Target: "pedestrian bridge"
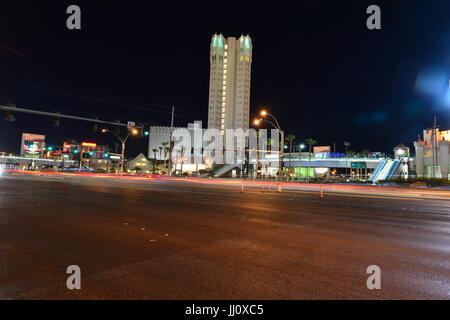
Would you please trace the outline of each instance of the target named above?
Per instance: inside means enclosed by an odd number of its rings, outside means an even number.
[[[318,158],[312,157],[310,161],[308,157],[302,157],[301,161],[297,155],[297,157],[293,156],[293,158],[289,160],[289,155],[284,156],[284,167],[301,167],[322,168],[353,168],[357,167],[361,168],[374,169],[385,159],[383,158]]]
[[[63,163],[65,166],[74,165],[76,162],[72,160],[63,160],[65,161],[60,160],[44,158],[31,158],[15,156],[0,156],[0,164],[4,166],[14,166],[14,165],[22,167],[25,166],[61,166]]]

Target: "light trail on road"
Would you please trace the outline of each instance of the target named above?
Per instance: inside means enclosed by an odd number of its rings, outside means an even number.
[[[262,189],[275,192],[280,189],[283,190],[305,192],[321,192],[325,195],[329,193],[346,195],[347,194],[365,196],[371,196],[379,198],[387,197],[391,198],[408,199],[420,199],[424,198],[429,199],[450,200],[450,191],[442,190],[432,190],[419,188],[415,189],[403,187],[399,187],[368,185],[319,184],[288,182],[265,181],[261,180],[229,179],[206,178],[192,177],[173,177],[155,174],[134,176],[130,175],[124,175],[122,176],[115,174],[76,172],[78,173],[58,172],[36,171],[11,171],[2,171],[12,175],[52,176],[91,178],[123,180],[132,181],[165,182],[163,181],[203,184],[207,184],[240,188]]]

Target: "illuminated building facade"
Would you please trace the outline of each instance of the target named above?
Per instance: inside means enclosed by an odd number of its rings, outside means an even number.
[[[450,130],[445,131],[441,131],[438,129],[428,129],[423,131],[423,141],[419,136],[419,141],[414,142],[416,153],[415,163],[416,171],[418,177],[441,178],[449,178],[449,174],[450,164],[449,160],[450,156]]]
[[[247,130],[249,125],[250,88],[252,55],[252,39],[248,36],[242,36],[237,39],[233,37],[226,38],[221,34],[212,36],[210,51],[210,77],[209,100],[208,129],[220,129],[223,135],[226,129],[242,129]]]

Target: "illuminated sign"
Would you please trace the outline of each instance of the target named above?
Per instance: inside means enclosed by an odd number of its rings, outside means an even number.
[[[85,147],[91,147],[95,148],[97,145],[94,143],[92,143],[82,142],[82,146]]]
[[[28,133],[23,133],[22,135],[21,150],[21,156],[26,157],[31,157],[36,158],[40,157],[45,150],[45,135],[32,134]]]
[[[367,167],[367,166],[366,162],[351,162],[351,168],[354,169],[366,169]]]
[[[329,158],[330,153],[331,151],[331,147],[329,146],[317,146],[319,147],[314,147],[313,151],[314,153],[315,158],[320,158],[324,159],[325,158]]]
[[[330,146],[317,146],[319,147],[314,147],[314,154],[326,153],[330,153],[331,151],[331,150]]]

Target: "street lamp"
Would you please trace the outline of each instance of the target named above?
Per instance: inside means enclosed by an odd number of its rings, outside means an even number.
[[[352,146],[351,145],[351,143],[350,143],[346,141],[347,142],[344,142],[345,149],[346,153],[346,175],[348,175],[348,147]]]
[[[304,144],[300,144],[299,147],[299,176],[301,179],[301,175],[302,161],[302,150],[307,146]]]
[[[281,128],[275,116],[269,113],[265,110],[263,110],[259,113],[262,118],[254,120],[254,124],[258,126],[263,122],[266,122],[270,124],[280,133],[281,139],[279,157],[280,166],[281,174],[282,172],[283,163],[284,151],[284,132]],[[269,117],[274,121],[272,121],[265,118]]]
[[[121,157],[121,161],[120,174],[123,174],[124,170],[124,162],[125,148],[125,144],[130,135],[130,134],[135,135],[137,135],[139,131],[135,128],[132,129],[132,130],[128,132],[127,136],[125,138],[121,138],[116,132],[108,130],[109,129],[102,129],[101,132],[104,133],[111,133],[115,135],[121,143],[122,148]]]

